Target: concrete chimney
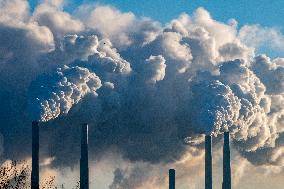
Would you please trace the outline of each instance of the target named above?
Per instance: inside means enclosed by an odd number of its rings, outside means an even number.
[[[231,173],[230,156],[230,145],[229,132],[224,132],[224,136],[223,153],[223,178],[222,189],[231,189]]]
[[[210,135],[206,135],[205,138],[205,189],[212,189],[212,137]]]
[[[31,189],[39,189],[39,128],[38,121],[33,121],[32,124],[32,165],[31,182]]]
[[[82,125],[81,136],[81,149],[80,166],[80,189],[89,189],[89,174],[88,157],[88,123],[87,125],[86,123]]]
[[[175,169],[169,169],[169,189],[175,189]]]

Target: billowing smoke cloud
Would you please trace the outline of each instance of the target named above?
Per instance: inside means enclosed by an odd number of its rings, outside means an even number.
[[[150,166],[148,165],[144,166],[142,165],[128,169],[124,170],[117,168],[114,172],[114,178],[113,182],[110,186],[109,188],[112,189],[118,189],[122,188],[129,189],[143,186],[145,180],[147,180],[151,178],[149,172],[151,172],[152,171]]]
[[[32,21],[35,22],[39,23],[39,25],[43,25],[48,27],[51,30],[55,37],[61,37],[67,34],[72,33],[76,33],[80,32],[84,30],[84,24],[80,21],[71,17],[71,15],[63,11],[63,1],[44,1],[43,3],[36,7],[31,18]]]
[[[284,41],[284,37],[280,30],[278,28],[274,28],[262,27],[259,25],[247,25],[242,27],[239,33],[239,36],[240,40],[250,47],[254,47],[258,49],[262,47],[263,48],[267,49],[271,48],[275,53],[280,55],[283,53],[284,49],[284,44],[283,46]]]
[[[200,130],[200,132],[204,132],[208,134],[214,133],[216,135],[223,131],[227,130],[232,127],[233,124],[236,123],[239,117],[239,112],[241,104],[239,99],[235,96],[230,87],[225,85],[218,80],[214,80],[212,81],[200,81],[192,86],[193,98],[193,102],[190,107],[191,107],[192,111],[191,115],[192,119],[192,123],[196,124]]]
[[[89,93],[96,96],[96,90],[101,87],[101,82],[97,76],[93,73],[90,73],[88,69],[79,67],[71,67],[65,66],[62,68],[58,68],[56,74],[49,77],[42,77],[37,80],[38,83],[33,83],[30,89],[34,98],[32,98],[33,102],[32,102],[31,112],[36,111],[41,111],[34,113],[34,120],[47,121],[53,119],[57,117],[61,114],[67,114],[73,105],[76,104]]]
[[[283,108],[284,100],[284,62],[282,58],[271,59],[264,55],[258,55],[254,48],[247,45],[246,41],[250,38],[248,30],[253,26],[246,26],[238,31],[235,20],[231,20],[228,24],[215,21],[204,8],[197,9],[191,17],[184,13],[164,26],[148,18],[138,18],[132,13],[123,13],[113,7],[103,6],[81,5],[73,16],[65,11],[61,1],[44,1],[31,12],[26,1],[17,0],[11,1],[0,1],[0,82],[0,98],[1,102],[0,115],[1,131],[4,143],[3,159],[14,157],[20,158],[27,157],[30,141],[30,121],[34,119],[44,122],[41,132],[42,140],[41,157],[52,157],[52,166],[72,166],[78,162],[79,144],[78,127],[81,122],[88,122],[90,126],[90,158],[98,161],[111,149],[128,161],[134,162],[141,161],[161,166],[165,163],[182,163],[184,157],[199,158],[202,154],[202,134],[211,134],[218,137],[224,131],[230,130],[235,149],[245,158],[255,165],[283,167],[284,157],[283,149],[284,145],[284,112]],[[136,173],[144,169],[143,166],[129,171],[118,168],[115,172],[115,179],[109,188],[138,188],[142,185]],[[141,179],[150,180],[149,174],[144,174]],[[19,144],[25,144],[19,149]]]

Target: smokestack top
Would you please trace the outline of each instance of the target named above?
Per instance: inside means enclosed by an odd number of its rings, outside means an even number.
[[[212,135],[211,134],[207,134],[206,136],[205,134],[205,139],[210,139],[211,140],[212,139]]]
[[[225,132],[224,133],[224,139],[228,140],[230,135],[230,133],[231,132],[227,131]]]
[[[81,136],[82,136],[81,140],[82,142],[86,142],[88,145],[88,124],[87,123],[83,123],[82,126]]]
[[[175,169],[169,169],[169,172],[175,172]]]
[[[39,121],[35,120],[33,121],[32,122],[32,126],[37,126],[39,123]]]

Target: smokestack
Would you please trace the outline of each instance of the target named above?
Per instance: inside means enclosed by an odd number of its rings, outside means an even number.
[[[212,137],[210,135],[206,135],[205,138],[205,189],[212,189]]]
[[[31,189],[39,189],[39,128],[38,121],[33,121],[32,124],[32,165],[31,182]]]
[[[80,189],[89,189],[89,175],[88,158],[88,124],[84,123],[82,126],[81,137],[81,149],[80,166]]]
[[[230,156],[230,145],[229,132],[224,132],[224,136],[223,153],[223,178],[222,189],[231,189],[231,173]]]
[[[169,189],[175,189],[175,170],[173,169],[169,169]]]

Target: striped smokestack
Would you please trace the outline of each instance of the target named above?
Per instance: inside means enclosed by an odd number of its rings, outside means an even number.
[[[175,169],[170,169],[169,172],[169,189],[175,189]]]
[[[89,174],[88,157],[88,123],[87,125],[86,123],[82,125],[81,138],[81,149],[80,166],[80,189],[89,189]]]
[[[224,132],[224,136],[223,153],[223,178],[222,189],[231,189],[231,173],[230,156],[230,145],[229,132]]]
[[[205,189],[212,189],[212,137],[210,135],[206,135],[205,138]]]
[[[39,128],[38,121],[33,121],[32,124],[32,165],[31,182],[31,189],[39,189]]]

